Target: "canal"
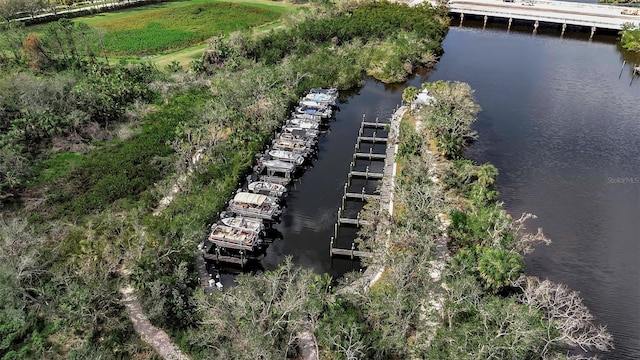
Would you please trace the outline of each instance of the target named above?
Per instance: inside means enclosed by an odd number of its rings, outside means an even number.
[[[527,211],[539,217],[529,225],[533,229],[541,226],[553,244],[539,248],[526,258],[526,273],[562,283],[579,292],[599,323],[606,324],[615,339],[615,350],[598,356],[605,359],[640,359],[640,163],[640,78],[630,85],[632,72],[628,66],[620,73],[622,61],[640,62],[620,49],[615,36],[598,34],[590,42],[588,32],[572,31],[561,37],[558,29],[541,27],[535,35],[528,24],[515,24],[508,33],[505,23],[491,22],[482,30],[482,23],[465,20],[464,27],[452,27],[444,42],[445,54],[434,70],[400,85],[384,85],[369,79],[357,92],[342,94],[338,112],[327,133],[320,139],[318,158],[294,186],[286,200],[287,207],[281,223],[275,226],[277,237],[269,247],[260,267],[270,270],[281,263],[285,256],[292,256],[295,263],[337,276],[359,268],[359,263],[346,259],[330,259],[329,244],[363,113],[369,120],[388,119],[400,102],[403,89],[409,85],[419,87],[422,82],[439,80],[462,81],[470,84],[482,109],[476,127],[480,136],[466,154],[480,163],[490,162],[500,170],[497,185],[506,210],[515,217]]]

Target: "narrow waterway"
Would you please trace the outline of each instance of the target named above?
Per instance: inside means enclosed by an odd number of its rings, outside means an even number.
[[[369,122],[378,118],[386,123],[401,101],[401,94],[405,87],[412,83],[418,87],[421,79],[417,78],[407,84],[401,85],[386,85],[370,80],[356,92],[342,94],[334,120],[330,124],[329,130],[319,139],[317,159],[313,161],[312,167],[308,168],[299,180],[294,183],[286,200],[287,207],[282,217],[281,223],[274,226],[282,235],[282,240],[277,240],[270,244],[266,256],[261,262],[264,267],[270,269],[281,263],[285,256],[292,256],[295,264],[311,268],[320,273],[328,273],[333,276],[339,276],[349,271],[361,269],[358,261],[342,258],[333,258],[329,256],[330,241],[337,218],[337,211],[340,205],[359,129],[364,115]],[[341,247],[348,248],[350,243],[349,238],[354,239],[356,229],[340,228]],[[368,194],[375,190],[376,181],[354,180],[352,188],[366,187]],[[349,217],[356,218],[353,210],[357,210],[357,204],[349,203],[346,208],[352,212]],[[358,159],[355,169],[365,171],[359,167],[367,166],[368,161]],[[371,171],[381,170],[382,164],[374,161],[371,165]],[[378,144],[373,152],[384,153],[384,144]]]

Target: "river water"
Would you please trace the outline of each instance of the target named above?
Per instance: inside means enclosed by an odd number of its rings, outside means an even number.
[[[483,31],[481,23],[465,23],[476,27],[452,27],[444,42],[445,54],[427,80],[455,80],[469,83],[475,91],[476,99],[483,109],[476,125],[480,138],[466,154],[479,162],[491,162],[501,172],[496,183],[505,207],[513,217],[529,211],[539,217],[530,227],[541,227],[554,243],[540,248],[526,258],[526,273],[561,282],[579,292],[599,323],[606,324],[615,339],[615,350],[599,357],[607,359],[640,359],[640,170],[640,79],[631,84],[631,72],[628,65],[618,79],[623,60],[640,62],[619,49],[614,36],[598,35],[590,42],[587,33],[570,33],[561,38],[555,29],[544,29],[533,36],[524,24],[519,31],[508,32],[503,24],[492,25]]]
[[[615,350],[599,356],[605,359],[640,359],[640,163],[640,78],[632,84],[629,65],[619,75],[623,60],[640,62],[621,51],[614,36],[598,34],[590,41],[588,32],[570,31],[561,38],[558,29],[540,28],[537,34],[531,34],[532,25],[515,23],[508,33],[505,23],[490,23],[482,30],[482,23],[465,20],[464,27],[452,27],[444,42],[444,56],[433,71],[394,87],[369,80],[358,92],[343,94],[335,120],[319,142],[318,158],[291,190],[282,222],[275,226],[279,236],[269,247],[261,266],[269,270],[280,264],[285,256],[292,256],[295,263],[337,276],[360,268],[357,261],[329,258],[329,245],[360,122],[364,113],[369,120],[388,118],[401,101],[402,90],[408,85],[419,87],[423,81],[447,80],[468,82],[475,91],[476,99],[483,109],[476,124],[480,137],[466,154],[479,162],[492,162],[500,172],[497,183],[505,209],[515,217],[526,211],[539,217],[529,225],[533,229],[541,227],[554,244],[539,248],[526,259],[526,274],[561,282],[580,293],[598,323],[606,324],[615,339]]]

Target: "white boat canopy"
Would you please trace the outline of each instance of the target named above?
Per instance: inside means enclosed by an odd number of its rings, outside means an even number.
[[[264,195],[245,192],[241,192],[237,194],[236,194],[233,201],[237,202],[250,204],[258,206],[260,206],[267,200],[267,196]]]

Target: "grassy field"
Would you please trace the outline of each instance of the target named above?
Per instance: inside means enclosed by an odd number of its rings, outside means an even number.
[[[213,0],[192,0],[190,1],[178,1],[79,18],[75,21],[83,22],[93,27],[105,29],[105,46],[110,54],[120,56],[137,56],[173,52],[204,43],[213,36],[222,36],[234,31],[247,29],[276,22],[281,18],[282,14],[290,10],[294,5],[261,0],[224,2]]]

